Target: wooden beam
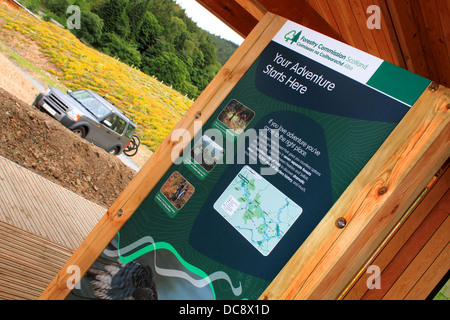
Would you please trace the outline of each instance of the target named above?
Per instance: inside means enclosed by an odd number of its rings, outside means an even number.
[[[375,299],[381,298],[383,294],[376,296],[373,293],[387,292],[391,284],[396,280],[392,275],[393,272],[387,269],[398,268],[399,259],[407,266],[414,257],[412,252],[420,250],[419,245],[420,239],[416,236],[422,233],[418,230],[423,228],[424,224],[430,224],[430,217],[440,213],[435,209],[436,204],[445,200],[445,195],[449,188],[450,184],[450,169],[444,167],[432,180],[425,191],[411,209],[407,217],[404,218],[385,243],[366,265],[375,265],[379,267],[381,272],[382,288],[375,290],[369,290],[366,283],[371,274],[367,274],[367,268],[365,268],[343,296],[342,298],[348,300]],[[411,259],[400,258],[406,252],[407,255],[411,255]],[[420,286],[423,288],[426,286],[430,288],[433,284],[429,282]],[[437,275],[439,278],[436,283],[442,279],[442,272]],[[432,227],[431,234],[435,231]],[[428,293],[432,291],[433,287]]]
[[[259,21],[264,17],[268,10],[263,6],[256,0],[236,0],[236,2],[240,5],[253,16]]]
[[[430,67],[429,67],[424,50],[428,50],[429,46],[428,40],[422,26],[421,30],[419,23],[416,19],[411,1],[406,1],[386,0],[387,5],[391,15],[400,46],[404,56],[407,69],[412,72],[429,79],[436,79],[436,75]],[[428,45],[424,44],[424,40]]]
[[[336,299],[340,296],[397,224],[434,175],[450,155],[450,89],[443,87],[436,90],[436,84],[431,84],[381,147],[339,199],[321,222],[263,294],[261,299]],[[342,216],[348,223],[342,230],[335,227],[335,221]]]
[[[223,22],[242,37],[245,38],[249,35],[253,28],[255,27],[259,20],[256,18],[249,12],[235,1],[233,0],[224,0],[220,1],[214,0],[195,0],[200,4],[212,13]]]
[[[265,7],[268,11],[284,17],[294,22],[298,23],[330,37],[345,43],[346,42],[338,32],[318,13],[312,7],[306,0],[297,1],[285,0],[279,0],[275,1],[271,0],[257,0],[261,5]]]
[[[302,0],[294,2],[290,0],[280,0],[276,1],[268,0],[198,0],[196,1],[210,11],[236,32],[245,38],[252,29],[263,16],[265,13],[270,12],[279,15],[292,21],[303,25],[340,41],[345,42],[339,33],[332,27],[328,23],[320,14],[318,14],[306,0]]]

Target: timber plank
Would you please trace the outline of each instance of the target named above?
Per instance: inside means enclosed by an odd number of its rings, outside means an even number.
[[[449,46],[450,40],[450,18],[449,20],[450,14],[450,2],[446,0],[437,0],[437,5],[439,9],[439,15],[442,26],[443,35],[444,37],[444,41],[447,45],[447,54],[450,60],[450,44]]]
[[[448,72],[450,69],[450,61],[449,50],[446,45],[442,22],[440,18],[440,8],[438,5],[436,0],[419,0],[421,12],[416,12],[417,15],[422,15],[424,25],[429,42],[429,47],[425,47],[424,50],[430,50],[427,54],[428,60],[428,65],[436,71],[436,76],[435,81],[445,85],[450,85],[450,76]],[[446,16],[443,20],[446,20],[450,17]]]
[[[364,6],[361,0],[347,0],[349,8],[347,9],[352,11],[355,20],[351,23],[358,27],[362,39],[365,45],[367,52],[384,60],[389,61],[387,56],[388,59],[384,59],[384,57],[381,53],[379,48],[375,40],[374,35],[377,29],[370,30],[367,26],[368,15],[366,15],[366,11],[367,7]],[[389,52],[389,50],[386,51]]]
[[[263,18],[266,13],[268,12],[266,8],[261,5],[258,1],[254,0],[234,0],[240,5],[254,17],[259,21]]]
[[[406,1],[386,0],[394,25],[399,42],[404,56],[407,69],[414,73],[415,73],[429,79],[434,79],[430,70],[425,56],[423,40],[419,35],[421,34],[418,23],[415,18],[415,15],[411,3]]]
[[[446,169],[435,183],[422,199],[415,207],[412,211],[399,225],[387,241],[366,265],[375,265],[379,267],[381,272],[385,270],[396,255],[421,225],[439,201],[446,193],[450,184],[450,170]],[[366,283],[369,276],[366,272],[367,268],[364,268],[364,272],[348,291],[343,298],[346,300],[360,300],[368,290]]]
[[[325,1],[319,0],[308,0],[308,2],[315,11],[322,16],[333,29],[337,32],[339,32],[339,27],[338,23],[337,23],[333,13],[328,5],[329,4]]]
[[[361,48],[362,47],[358,47],[357,42],[353,36],[352,32],[349,27],[347,23],[346,17],[342,9],[341,8],[340,3],[334,0],[327,0],[327,2],[339,27],[339,32],[346,43],[361,50],[365,50],[365,46]]]
[[[378,6],[381,11],[381,29],[371,29],[371,30],[366,27],[366,33],[372,36],[379,52],[379,55],[372,53],[375,55],[384,60],[399,66],[402,66],[400,56],[401,58],[401,53],[399,50],[398,45],[396,48],[397,39],[392,37],[390,34],[390,31],[393,27],[391,23],[391,18],[390,14],[386,8],[385,4],[383,0],[361,0],[361,5],[366,15],[360,19],[364,19],[360,23],[364,22],[366,25],[367,20],[370,16],[367,12],[367,8],[372,5]]]
[[[383,296],[383,300],[395,300],[404,299],[417,282],[419,277],[425,273],[428,268],[443,251],[449,243],[450,227],[450,217],[447,216],[447,218],[422,249],[397,280],[387,293]],[[447,201],[447,213],[448,215],[449,204]],[[448,259],[447,262],[446,266],[448,266]],[[443,274],[441,274],[442,279]]]
[[[448,244],[439,255],[433,262],[423,275],[406,296],[404,299],[407,300],[425,300],[439,283],[448,271],[450,264],[450,244]]]
[[[449,204],[445,205],[444,206],[441,201],[430,213],[415,232],[401,248],[401,249],[389,263],[383,271],[381,275],[382,283],[381,289],[377,290],[368,290],[362,299],[367,300],[378,300],[384,298],[385,295],[396,282],[411,262],[415,259],[417,254],[426,246],[436,231],[442,224],[448,216]],[[450,201],[450,192],[447,192],[442,199],[443,202]],[[378,263],[376,260],[374,264]]]
[[[0,299],[15,300],[36,300],[42,292],[60,270],[73,253],[72,249],[64,247],[32,233],[6,223],[0,221]]]
[[[262,0],[257,1],[266,8],[270,12],[305,26],[330,37],[340,41],[345,42],[342,36],[331,26],[327,22],[321,15],[316,12],[306,0],[301,0],[296,2],[284,1]]]
[[[195,0],[200,4],[212,13],[223,22],[240,35],[245,38],[250,34],[252,30],[257,24],[258,20],[234,0],[223,0],[219,2],[215,0]]]

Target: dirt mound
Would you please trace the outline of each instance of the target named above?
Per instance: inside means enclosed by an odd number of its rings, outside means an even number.
[[[108,208],[115,200],[135,175],[135,171],[128,167],[116,157],[109,154],[104,150],[77,136],[48,115],[27,104],[0,88],[0,155],[96,203]]]

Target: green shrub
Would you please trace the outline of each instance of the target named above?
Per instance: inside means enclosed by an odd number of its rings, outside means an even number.
[[[45,4],[48,9],[55,14],[60,17],[64,17],[67,9],[71,4],[69,1],[70,0],[45,0]]]
[[[91,44],[95,44],[99,42],[101,38],[102,34],[102,30],[104,23],[102,19],[97,15],[89,11],[81,11],[81,29],[73,29],[72,31],[78,38],[82,38]]]
[[[131,44],[117,35],[113,33],[103,33],[99,42],[100,50],[109,55],[117,57],[123,62],[131,66],[132,65],[139,68],[141,65],[141,55],[136,46],[137,45]]]

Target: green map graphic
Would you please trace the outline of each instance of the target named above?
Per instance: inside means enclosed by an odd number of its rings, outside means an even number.
[[[302,213],[302,208],[295,203],[249,167],[245,165],[243,168],[215,203],[213,208],[219,213],[246,239],[264,256],[268,256],[275,247]]]

